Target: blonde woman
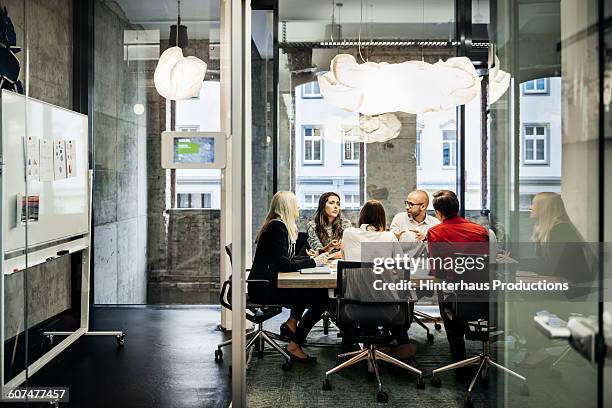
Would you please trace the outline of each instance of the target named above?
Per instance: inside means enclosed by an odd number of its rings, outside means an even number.
[[[328,302],[327,290],[307,289],[279,289],[277,285],[278,273],[294,271],[304,268],[319,266],[326,263],[328,255],[324,253],[312,258],[308,256],[296,256],[295,251],[295,244],[298,234],[298,228],[296,223],[299,218],[299,209],[297,199],[293,193],[286,191],[276,192],[272,199],[267,216],[256,238],[257,247],[249,279],[260,279],[267,280],[269,284],[250,282],[248,288],[250,297],[257,302],[292,305],[290,317],[281,327],[281,334],[292,338],[286,349],[293,362],[315,362],[317,358],[306,355],[301,347],[311,329],[321,317],[322,313]]]
[[[530,217],[534,225],[531,240],[535,243],[537,258],[530,266],[541,275],[550,275],[563,277],[572,282],[585,282],[594,280],[593,269],[588,267],[588,263],[586,257],[584,239],[571,221],[567,213],[562,199],[559,194],[551,192],[542,192],[535,195],[532,202]],[[527,266],[524,262],[520,267]]]

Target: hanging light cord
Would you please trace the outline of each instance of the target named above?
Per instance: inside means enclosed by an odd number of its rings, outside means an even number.
[[[424,48],[423,48],[425,29],[425,0],[422,0],[422,30],[421,37],[422,35],[421,42],[421,47],[422,61],[424,61]]]
[[[330,35],[332,44],[334,41],[333,34],[334,30],[335,14],[335,4],[334,0],[332,0],[332,10],[331,29],[331,33]]]
[[[363,57],[361,51],[361,37],[363,18],[363,0],[361,0],[360,5],[361,3],[360,16],[360,21],[358,37],[358,49],[359,55],[362,61],[365,63],[366,61]]]
[[[180,0],[178,0],[178,10],[177,19],[176,38],[176,45],[178,48],[179,44],[179,31],[181,19],[180,16]]]

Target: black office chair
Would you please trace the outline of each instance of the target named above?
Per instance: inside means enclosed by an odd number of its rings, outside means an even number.
[[[280,337],[274,333],[264,330],[263,325],[264,322],[281,313],[283,305],[270,305],[265,302],[259,303],[252,301],[249,297],[247,292],[246,297],[246,319],[250,321],[257,326],[255,330],[251,331],[246,335],[247,339],[246,349],[247,353],[253,346],[257,346],[257,354],[259,358],[263,358],[265,343],[268,344],[286,360],[281,369],[286,370],[291,370],[291,361],[289,356],[273,339]],[[223,283],[220,295],[220,304],[229,310],[232,310],[231,299],[231,276]],[[231,339],[224,342],[220,343],[215,351],[215,361],[221,361],[223,357],[222,347],[233,344]],[[269,280],[253,279],[247,279],[246,283],[257,282],[266,285],[270,284]],[[232,257],[231,243],[224,247],[231,263]]]
[[[422,389],[425,385],[422,371],[415,368],[379,350],[375,346],[393,346],[399,344],[398,340],[408,340],[399,336],[399,333],[406,333],[411,323],[413,304],[409,299],[403,296],[407,292],[378,291],[373,288],[374,280],[393,281],[401,278],[392,271],[386,271],[379,275],[373,273],[373,263],[348,262],[339,261],[337,271],[337,324],[343,334],[348,335],[358,343],[363,343],[364,347],[360,350],[338,355],[337,365],[325,373],[325,378],[323,382],[323,390],[331,390],[330,375],[362,361],[367,361],[373,368],[378,387],[377,400],[381,402],[388,402],[388,394],[382,390],[382,385],[377,361],[381,360],[409,371],[417,375],[417,388]]]
[[[479,375],[485,387],[488,381],[488,368],[494,367],[521,380],[521,394],[526,395],[530,394],[525,377],[495,362],[490,354],[490,344],[498,339],[504,333],[491,324],[490,313],[489,291],[475,291],[466,290],[450,292],[445,294],[439,294],[443,301],[443,311],[451,320],[456,319],[465,321],[466,325],[465,340],[482,341],[482,352],[476,356],[432,370],[431,375],[431,386],[440,387],[442,383],[437,374],[447,371],[465,367],[479,365],[477,370],[469,385],[465,402],[465,408],[474,408],[472,393]],[[455,253],[452,258],[471,258],[484,257],[486,268],[477,276],[466,276],[464,281],[478,283],[489,282],[489,266],[488,255],[469,253]]]

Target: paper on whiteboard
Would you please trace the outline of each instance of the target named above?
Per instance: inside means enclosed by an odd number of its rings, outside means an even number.
[[[54,168],[54,177],[56,180],[66,178],[66,170],[65,141],[63,140],[54,140],[53,158]]]
[[[65,140],[66,168],[66,178],[76,177],[76,167],[75,169],[76,162],[75,158],[76,152],[76,142],[73,140]]]
[[[29,136],[24,139],[26,144],[26,176],[27,180],[39,180],[40,165],[39,164],[39,147],[38,138],[35,136]]]
[[[39,139],[39,145],[40,181],[53,181],[54,177],[53,164],[53,145],[51,141],[43,139]]]

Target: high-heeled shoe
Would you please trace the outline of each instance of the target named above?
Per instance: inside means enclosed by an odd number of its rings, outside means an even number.
[[[290,329],[286,322],[285,322],[281,324],[279,330],[280,336],[285,338],[292,339],[295,334],[295,332]]]
[[[314,363],[317,361],[317,357],[306,355],[306,357],[300,357],[296,355],[289,351],[287,347],[285,347],[284,350],[289,356],[292,362],[307,363]]]

